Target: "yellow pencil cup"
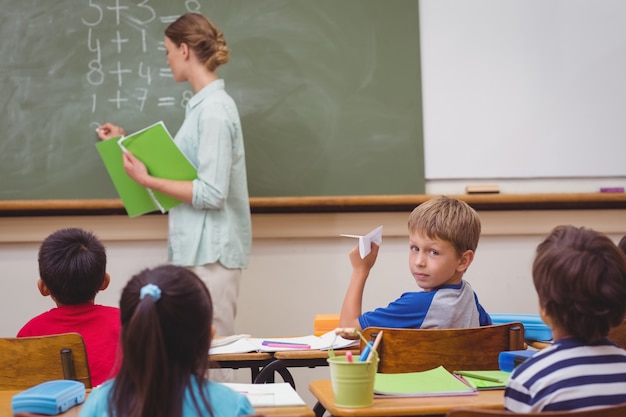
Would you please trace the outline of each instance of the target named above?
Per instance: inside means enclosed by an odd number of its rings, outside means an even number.
[[[374,384],[378,363],[378,356],[375,352],[370,362],[358,362],[358,357],[352,362],[348,362],[346,356],[332,356],[328,358],[331,380],[336,406],[348,408],[361,408],[371,406],[373,402],[373,394]]]

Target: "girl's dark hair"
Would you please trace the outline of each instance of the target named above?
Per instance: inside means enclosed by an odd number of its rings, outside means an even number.
[[[186,13],[169,25],[165,31],[165,34],[177,47],[184,43],[190,48],[209,71],[213,71],[220,65],[227,63],[229,59],[229,50],[226,44],[223,34],[211,21],[201,14],[197,13]]]
[[[554,323],[562,328],[570,335],[590,343],[596,342],[606,337],[610,329],[623,321],[626,313],[626,256],[606,235],[590,229],[571,226],[557,226],[538,247],[532,270],[534,283],[539,297],[539,303]]]
[[[618,246],[626,255],[626,235],[623,235],[618,244]]]
[[[193,382],[200,388],[205,383],[209,366],[209,352],[213,314],[212,301],[207,288],[194,272],[182,267],[166,265],[147,269],[132,277],[124,289],[120,301],[120,310],[122,329],[121,335],[123,352],[123,361],[119,372],[113,383],[109,411],[112,416],[127,417],[181,417],[185,394],[188,388],[199,414],[202,410],[201,403],[213,415],[210,404],[202,389],[190,389]],[[141,289],[151,283],[160,289],[160,298],[148,294],[141,298]]]
[[[40,277],[47,287],[52,295],[60,304],[71,305],[86,303],[94,299],[105,280],[107,259],[105,248],[95,235],[80,228],[64,228],[56,231],[48,236],[41,244],[38,254],[38,260]]]

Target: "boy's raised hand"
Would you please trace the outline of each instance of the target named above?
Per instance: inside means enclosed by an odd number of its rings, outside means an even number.
[[[372,242],[371,245],[371,251],[365,258],[361,258],[358,245],[350,251],[349,256],[352,267],[354,271],[364,272],[367,274],[375,264],[379,250],[379,245]]]

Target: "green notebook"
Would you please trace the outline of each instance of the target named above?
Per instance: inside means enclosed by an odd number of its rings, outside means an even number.
[[[133,217],[156,211],[166,212],[182,202],[164,194],[148,189],[136,183],[124,172],[122,156],[125,148],[145,164],[150,174],[156,177],[177,180],[194,180],[197,176],[197,170],[177,147],[162,121],[161,121],[128,136],[98,142],[96,146],[108,172],[129,216]]]
[[[427,396],[442,396],[473,395],[477,394],[477,390],[465,383],[448,371],[442,365],[438,367],[430,370],[419,372],[386,374],[380,373],[376,374],[374,386],[374,392],[376,396],[391,396],[404,397]]]
[[[454,371],[455,375],[461,376],[464,380],[475,388],[480,390],[495,389],[501,389],[505,388],[511,373],[509,372],[498,370],[471,370],[469,371]]]

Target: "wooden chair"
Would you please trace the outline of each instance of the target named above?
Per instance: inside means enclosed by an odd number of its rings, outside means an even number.
[[[394,373],[424,371],[442,365],[450,371],[459,370],[499,370],[498,357],[500,352],[504,351],[525,349],[523,324],[518,322],[502,324],[472,328],[452,329],[398,329],[370,327],[363,330],[363,334],[366,340],[373,340],[378,332],[382,329],[383,335],[378,348],[379,360],[378,373]],[[361,340],[361,351],[365,343]]]
[[[36,337],[12,338],[0,338],[0,390],[14,390],[25,389],[46,381],[61,379],[73,379],[84,383],[86,388],[92,388],[91,379],[84,340],[79,333],[69,333],[56,335]]]
[[[489,410],[483,409],[461,408],[453,410],[447,413],[445,417],[510,417],[514,416],[535,417],[622,417],[626,416],[626,403],[621,405],[606,407],[592,410],[576,411],[545,412],[520,414],[502,410]]]

